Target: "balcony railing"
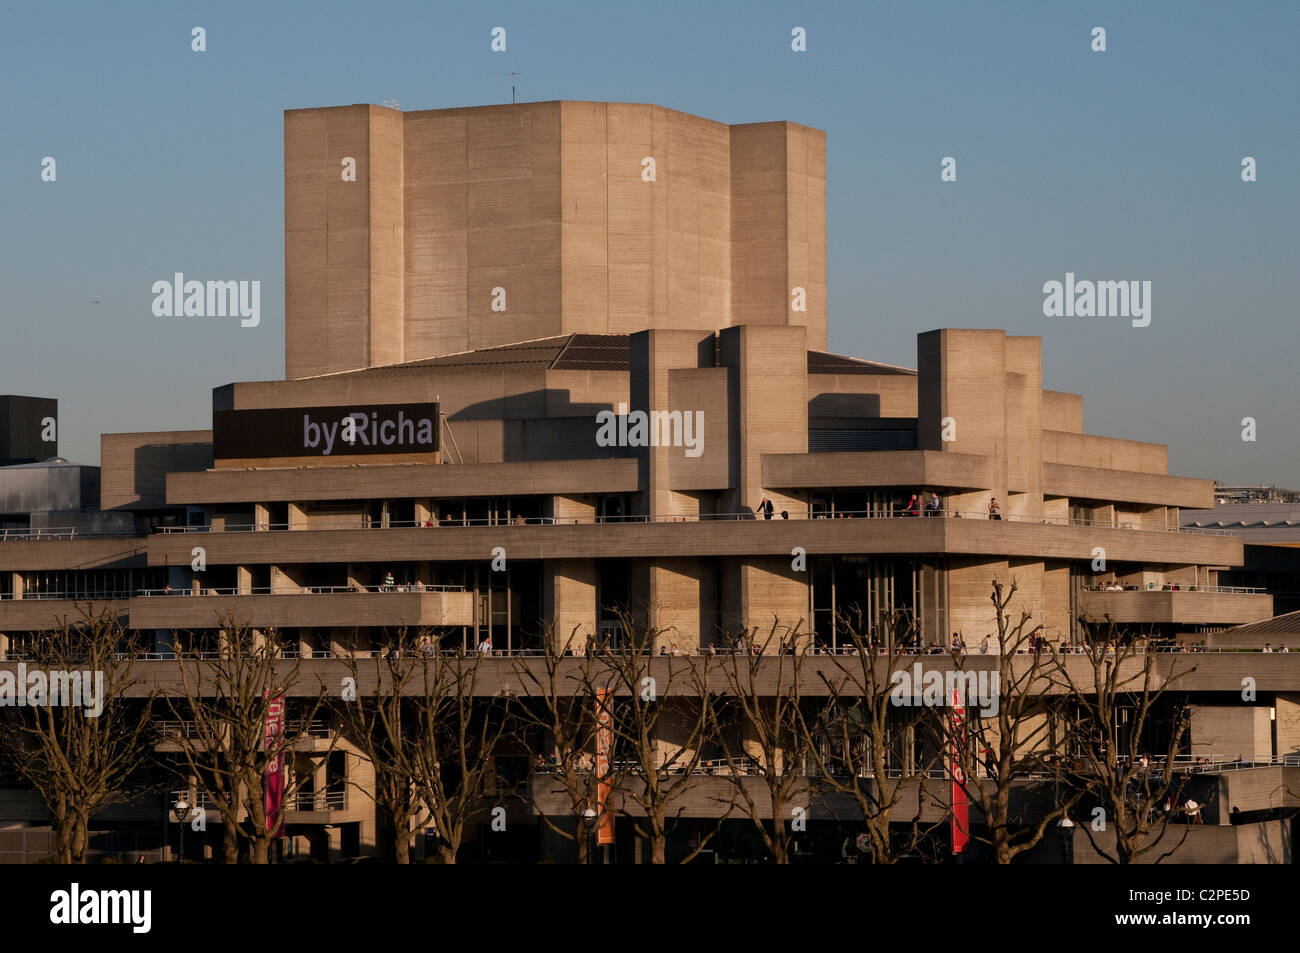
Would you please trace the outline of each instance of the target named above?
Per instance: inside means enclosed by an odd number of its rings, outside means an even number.
[[[1179,584],[1167,584],[1129,585],[1116,587],[1098,586],[1083,586],[1084,591],[1091,592],[1148,592],[1153,593],[1174,591],[1219,594],[1264,594],[1268,592],[1265,588],[1245,587],[1217,586],[1183,585]]]
[[[751,511],[743,512],[703,514],[659,514],[615,516],[482,518],[447,518],[425,521],[391,521],[386,524],[349,522],[273,523],[242,524],[215,528],[209,525],[197,526],[156,527],[158,534],[311,531],[360,531],[419,528],[541,526],[625,523],[652,523],[766,521]],[[1193,534],[1229,537],[1236,534],[1228,530],[1176,526],[1144,526],[1137,521],[1097,520],[1090,518],[999,514],[1000,521],[1046,525],[1115,529],[1132,531]],[[826,519],[900,519],[924,517],[988,520],[993,517],[985,510],[965,510],[937,509],[913,513],[906,510],[869,511],[777,512],[770,521]]]
[[[202,736],[198,724],[195,720],[160,719],[152,723],[157,735],[163,740],[179,738],[193,739]],[[317,718],[303,726],[301,721],[287,720],[284,733],[289,737],[297,737],[301,728],[303,737],[328,739],[333,734],[328,719]]]
[[[319,792],[297,792],[289,801],[289,811],[300,812],[312,811],[325,812],[343,811],[347,809],[347,797],[345,790]]]
[[[9,594],[0,594],[0,601],[19,601],[62,600],[88,602],[116,600],[127,600],[136,594],[136,590],[121,590],[98,592],[37,592],[28,590],[19,595]]]
[[[63,528],[14,528],[0,529],[0,542],[19,541],[41,541],[98,538],[111,538],[128,539],[141,538],[136,532],[90,531],[69,527]]]
[[[136,597],[164,597],[168,596],[191,597],[266,595],[342,594],[387,593],[399,592],[408,593],[469,592],[464,586],[446,585],[429,585],[421,583],[396,583],[389,585],[360,586],[291,586],[269,587],[225,587],[142,589],[130,594]]]

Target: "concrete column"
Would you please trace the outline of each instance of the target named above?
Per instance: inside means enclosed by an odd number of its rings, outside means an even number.
[[[992,560],[981,557],[948,556],[947,577],[948,609],[948,630],[961,633],[969,650],[977,652],[985,634],[990,635],[990,654],[998,652],[998,630],[996,612],[991,601],[992,581],[996,579],[1007,589],[1014,579],[1018,585],[1017,593],[1005,611],[1012,628],[1018,623],[1023,610],[1032,615],[1022,632],[1025,638],[1038,626],[1044,626],[1043,634],[1056,640],[1069,633],[1068,621],[1057,631],[1049,627],[1054,623],[1060,626],[1059,601],[1063,597],[1068,614],[1068,568],[1065,572],[1063,585],[1059,572],[1046,579],[1042,562],[1019,560]],[[1052,614],[1047,607],[1048,591],[1057,604]]]
[[[714,643],[716,614],[713,563],[704,559],[687,557],[683,558],[649,560],[643,570],[648,574],[647,585],[648,623],[660,632],[651,650],[657,655],[662,648],[670,648],[675,643],[682,653],[695,653],[700,647]]]
[[[261,530],[265,530],[270,521],[270,508],[265,504],[259,503],[255,503],[253,509],[253,519],[256,529]]]
[[[251,594],[252,582],[252,570],[248,567],[240,565],[236,567],[236,589],[239,594]]]
[[[1004,519],[1009,513],[1007,469],[1007,340],[1004,331],[944,329],[918,334],[918,450],[980,454],[993,458],[993,486],[948,496],[948,508],[976,513],[986,512],[991,498],[996,496]],[[1024,471],[1031,461],[1017,458],[1015,483],[1026,485],[1029,478]],[[1018,437],[1031,426],[1032,420],[1020,419],[1012,430]],[[1015,364],[1025,364],[1022,349],[1014,349]],[[1020,381],[1015,389],[1018,397],[1029,388],[1028,382]]]
[[[698,410],[703,412],[707,434],[711,417],[717,419],[707,408],[673,406],[670,393],[670,371],[687,368],[713,367],[715,340],[713,331],[693,330],[649,330],[632,334],[629,339],[630,347],[629,411],[691,413]],[[679,513],[690,507],[690,501],[679,500],[671,488],[670,474],[671,458],[684,453],[682,446],[658,445],[637,448],[636,453],[640,462],[641,484],[647,489],[641,498],[640,513],[661,516]],[[672,435],[659,433],[652,441],[658,444]],[[715,432],[719,441],[724,434]]]
[[[597,617],[596,590],[597,576],[596,561],[589,559],[563,559],[546,562],[544,572],[544,616],[553,626],[556,651],[585,646],[587,637],[595,634]]]
[[[1039,520],[1043,510],[1042,487],[1042,404],[1041,337],[1009,337],[1005,338],[1004,354],[1005,370],[1005,425],[1006,477],[1008,496],[1003,512],[1022,519]]]
[[[13,572],[11,584],[12,590],[12,598],[18,600],[23,598],[24,590],[24,579],[21,572]]]
[[[783,508],[798,513],[801,503],[797,498],[780,494],[761,485],[761,455],[773,453],[806,453],[808,444],[807,381],[807,333],[804,327],[734,326],[719,331],[719,363],[728,368],[731,474],[730,490],[722,493],[725,511],[753,513],[763,497],[771,498],[778,514]]]
[[[555,496],[551,498],[550,515],[558,523],[567,523],[578,522],[585,523],[593,521],[596,515],[596,504],[594,499],[582,497]]]
[[[1300,693],[1278,693],[1275,701],[1276,717],[1274,730],[1276,735],[1276,753],[1278,757],[1300,754]]]
[[[303,505],[299,503],[289,502],[287,505],[287,516],[288,528],[291,530],[303,530],[308,528],[307,516],[305,511]]]
[[[806,645],[810,638],[810,623],[808,573],[793,570],[790,557],[752,557],[739,562],[737,569],[739,588],[739,629],[750,632],[763,643],[771,642],[766,651],[774,651],[779,642],[794,636],[797,644]]]

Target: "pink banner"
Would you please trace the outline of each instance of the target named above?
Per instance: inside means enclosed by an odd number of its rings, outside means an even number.
[[[284,763],[282,746],[285,729],[285,700],[283,694],[271,699],[268,705],[264,736],[264,750],[273,751],[273,756],[268,762],[264,779],[264,806],[268,831],[275,831],[274,837],[284,837],[284,829],[280,822],[284,791]]]
[[[966,738],[964,706],[958,691],[954,690],[953,694],[950,726],[953,738],[949,753],[951,786],[951,837],[953,855],[965,852],[970,841],[969,828],[969,804],[964,785],[965,778],[961,760],[961,750],[966,746]]]
[[[615,840],[614,814],[609,810],[609,801],[612,794],[612,785],[610,777],[612,767],[610,756],[613,744],[612,715],[611,707],[614,702],[613,691],[609,689],[597,689],[596,775],[598,792],[597,801],[597,841],[599,845],[613,844]]]

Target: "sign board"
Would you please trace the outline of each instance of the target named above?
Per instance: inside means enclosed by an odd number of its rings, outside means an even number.
[[[213,412],[213,459],[304,458],[327,458],[338,456],[433,453],[440,449],[439,404],[427,403],[257,409]]]

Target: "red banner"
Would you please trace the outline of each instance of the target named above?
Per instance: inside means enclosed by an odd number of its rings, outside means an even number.
[[[965,779],[961,754],[966,745],[966,736],[964,706],[958,691],[954,689],[950,717],[951,741],[949,753],[949,768],[951,780],[951,828],[952,854],[965,853],[970,840],[969,829],[969,804],[964,785]]]
[[[284,829],[280,822],[284,791],[284,777],[283,738],[285,731],[285,700],[282,694],[270,700],[267,711],[264,735],[264,750],[275,752],[267,764],[264,780],[264,806],[268,831],[275,831],[274,837],[284,837]]]
[[[596,754],[597,800],[596,810],[597,818],[597,841],[598,845],[615,844],[614,815],[607,807],[612,793],[612,785],[610,778],[612,766],[610,757],[613,744],[612,713],[613,689],[596,689],[597,713]]]

